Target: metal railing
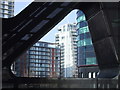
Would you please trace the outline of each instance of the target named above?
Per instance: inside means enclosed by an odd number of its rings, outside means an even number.
[[[29,78],[29,81],[28,79],[26,80],[17,80],[16,83],[11,83],[13,82],[8,83],[7,81],[7,83],[3,83],[3,88],[97,88],[95,89],[104,88],[114,88],[119,89],[120,87],[119,81],[120,82],[118,78],[109,79],[105,78],[107,79],[103,78],[105,79],[101,78],[97,79],[98,78],[59,78],[61,79],[55,78],[41,78],[34,80],[36,78],[32,79],[34,78]]]

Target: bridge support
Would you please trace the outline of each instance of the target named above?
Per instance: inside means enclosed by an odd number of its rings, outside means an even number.
[[[107,3],[103,2],[105,3],[97,3],[91,7],[90,8],[89,10],[83,10],[87,18],[88,23],[90,31],[92,38],[93,43],[95,50],[96,55],[98,62],[98,63],[100,70],[98,77],[99,78],[112,78],[118,75],[119,74],[119,70],[120,54],[120,29],[119,31],[120,25],[120,3]]]

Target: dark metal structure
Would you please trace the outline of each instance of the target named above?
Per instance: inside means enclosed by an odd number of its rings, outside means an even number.
[[[5,83],[4,82],[8,82],[12,79],[13,80],[15,80],[19,77],[15,77],[11,72],[10,69],[11,63],[17,59],[23,52],[29,48],[35,43],[50,30],[59,22],[71,11],[74,9],[78,9],[82,10],[85,14],[86,15],[92,38],[98,63],[100,70],[100,74],[99,72],[98,78],[112,78],[118,75],[119,75],[119,71],[120,53],[120,29],[119,31],[120,25],[120,3],[118,2],[111,3],[95,2],[38,2],[33,2],[33,3],[28,6],[28,7],[15,17],[7,19],[2,19],[2,29],[3,27],[2,34],[2,54],[3,58],[2,63],[3,71],[3,84]],[[10,74],[10,78],[7,79],[6,73],[9,77]],[[29,78],[24,78],[24,80],[29,80]],[[30,79],[33,80],[35,79]]]
[[[100,5],[96,5],[93,11],[89,12],[89,11],[86,11],[86,15],[87,13],[88,12],[90,14],[91,12],[91,16],[88,17],[88,22],[92,38],[93,43],[95,50],[96,55],[97,57],[98,63],[100,70],[100,74],[97,76],[100,78],[112,78],[118,75],[119,71],[120,53],[120,39],[119,41],[120,35],[120,30],[119,32],[120,26],[120,19],[119,21],[120,15],[120,3],[101,3]]]

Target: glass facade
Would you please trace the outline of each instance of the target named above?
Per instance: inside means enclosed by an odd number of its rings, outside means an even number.
[[[58,48],[52,48],[55,47],[55,43],[42,42],[40,41],[36,43],[35,44],[21,56],[20,57],[16,62],[15,60],[15,71],[14,71],[15,73],[14,74],[19,77],[59,77],[60,73],[60,49]]]
[[[51,46],[50,43],[41,42],[37,42],[37,43],[33,45],[34,46],[30,48],[29,53],[29,62],[30,60],[29,64],[30,62],[29,66],[30,64],[29,69],[29,76],[32,77],[58,77],[59,75],[60,69],[59,71],[60,65],[59,67],[60,55],[60,49],[58,48],[53,48],[49,46]]]
[[[85,16],[83,12],[79,10],[77,13],[77,36],[78,34],[77,39],[77,51],[78,55],[77,58],[78,62],[78,66],[85,65],[97,64],[96,59],[96,58],[94,50],[92,43],[91,36],[89,30],[88,24],[86,20]]]

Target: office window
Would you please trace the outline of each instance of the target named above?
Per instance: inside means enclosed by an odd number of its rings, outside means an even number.
[[[92,58],[86,58],[86,63],[87,65],[92,64],[96,64],[96,58],[94,57],[90,57]]]
[[[78,23],[79,27],[80,28],[88,26],[87,21],[82,21]]]
[[[92,42],[91,38],[87,38],[89,39],[85,39],[84,42],[85,45],[92,45]]]
[[[77,22],[80,22],[85,20],[85,16],[83,15],[82,17],[81,15],[78,19],[77,17]]]
[[[86,51],[93,52],[94,52],[94,47],[91,45],[87,45],[86,47]]]
[[[86,27],[82,27],[80,28],[79,26],[78,33],[79,34],[85,33],[90,31],[89,30],[88,26],[84,26]]]

